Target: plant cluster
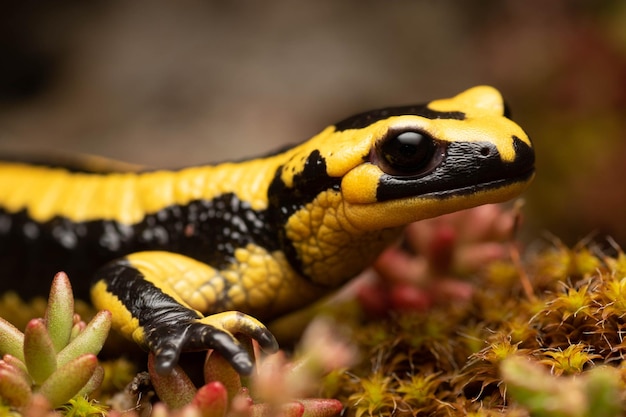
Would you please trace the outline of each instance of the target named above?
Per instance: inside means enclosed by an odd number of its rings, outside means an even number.
[[[110,328],[111,314],[106,311],[98,312],[89,324],[85,324],[73,311],[73,297],[69,280],[65,274],[60,273],[54,278],[44,318],[30,320],[24,334],[4,319],[0,319],[0,353],[4,355],[0,363],[0,416],[60,417],[114,416],[137,417],[149,414],[156,416],[207,417],[261,417],[279,415],[286,417],[316,416],[329,417],[339,414],[344,409],[340,401],[323,398],[308,398],[309,394],[316,391],[321,372],[331,367],[348,365],[354,356],[349,347],[332,335],[325,324],[312,325],[308,336],[304,336],[303,351],[298,362],[289,362],[282,353],[257,362],[258,371],[250,378],[243,378],[233,370],[229,363],[215,352],[208,352],[203,369],[205,384],[197,388],[185,371],[178,365],[170,375],[159,375],[154,368],[154,357],[150,354],[148,358],[149,387],[155,391],[159,401],[154,405],[150,403],[151,396],[142,399],[141,382],[134,381],[110,400],[111,408],[86,398],[105,381],[105,385],[120,386],[117,376],[132,373],[133,366],[122,360],[99,364],[96,355],[101,349]],[[259,353],[250,340],[242,340],[258,358]],[[318,349],[321,342],[325,350]]]
[[[108,412],[108,417],[137,417],[149,414],[158,417],[269,417],[273,416],[294,417],[329,417],[338,415],[343,409],[342,403],[337,400],[324,398],[311,398],[318,392],[321,375],[331,368],[345,367],[353,363],[355,354],[351,347],[322,320],[317,320],[310,325],[302,339],[296,360],[287,360],[283,351],[262,359],[256,344],[248,339],[240,340],[257,359],[256,371],[249,377],[241,377],[220,354],[214,351],[208,352],[202,369],[204,383],[198,387],[182,367],[177,365],[169,375],[160,375],[154,368],[154,357],[151,353],[148,358],[149,385],[155,392],[160,402],[142,401],[133,395],[119,403],[137,405],[132,407],[119,406]],[[325,350],[319,349],[321,343]]]
[[[159,398],[160,402],[153,406],[151,411],[153,416],[194,417],[265,417],[269,416],[300,417],[306,416],[329,417],[338,415],[343,409],[342,403],[337,400],[320,398],[293,398],[294,390],[286,386],[287,380],[292,382],[308,378],[299,367],[289,363],[280,355],[274,355],[270,369],[262,369],[249,380],[243,378],[233,370],[229,363],[216,352],[208,352],[203,369],[205,384],[197,388],[184,370],[178,367],[169,375],[159,375],[154,368],[154,357],[150,354],[148,364],[150,380]],[[109,412],[110,417],[123,415],[118,411]],[[125,412],[126,417],[139,416],[140,414]]]
[[[363,357],[373,358],[345,372],[338,372],[329,377],[328,394],[343,400],[350,415],[358,417],[366,415],[523,415],[588,416],[617,416],[626,411],[626,343],[623,336],[626,328],[626,256],[621,250],[613,257],[599,255],[587,247],[568,248],[558,243],[539,252],[523,271],[517,262],[503,260],[491,263],[476,284],[470,302],[453,301],[435,306],[429,312],[404,314],[373,322],[352,323]]]
[[[4,319],[0,319],[0,352],[3,356],[0,362],[0,410],[7,414],[39,407],[43,409],[56,408],[70,402],[70,410],[75,408],[71,404],[84,407],[81,398],[97,389],[102,381],[104,372],[97,359],[96,355],[101,349],[108,334],[111,322],[111,314],[106,311],[100,312],[86,325],[74,311],[74,304],[71,286],[68,277],[63,273],[59,273],[54,278],[44,318],[33,319],[27,324],[24,334]],[[86,408],[100,410],[97,407]]]
[[[611,257],[582,244],[572,249],[557,242],[537,251],[523,266],[511,236],[517,222],[515,211],[494,213],[482,210],[468,214],[458,214],[453,218],[467,228],[456,237],[447,227],[432,223],[408,228],[408,253],[393,249],[377,263],[378,272],[391,271],[391,281],[367,286],[356,302],[335,303],[316,309],[332,317],[333,323],[316,319],[305,333],[291,362],[282,353],[263,358],[250,340],[241,340],[258,360],[254,376],[242,378],[216,352],[208,352],[203,368],[203,382],[198,387],[180,366],[167,376],[157,374],[148,358],[149,391],[136,388],[137,380],[116,395],[107,411],[84,396],[101,382],[103,371],[94,356],[101,347],[111,319],[108,313],[99,313],[87,326],[73,312],[71,289],[65,275],[56,276],[44,318],[30,321],[23,334],[5,321],[0,321],[0,395],[2,416],[84,416],[105,414],[109,416],[201,417],[334,416],[343,410],[346,416],[507,416],[608,417],[626,414],[626,343],[623,336],[626,328],[626,254],[617,248]],[[121,360],[101,365],[110,370],[104,379],[121,390],[115,374],[129,375],[135,371]],[[447,284],[439,287],[429,284],[431,277],[443,277]],[[351,329],[350,343],[336,330]],[[377,290],[384,299],[384,305],[376,303]],[[462,282],[459,277],[473,277]]]

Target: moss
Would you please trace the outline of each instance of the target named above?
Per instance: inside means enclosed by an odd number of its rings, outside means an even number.
[[[588,247],[567,248],[559,243],[542,250],[526,263],[523,271],[513,263],[500,260],[484,269],[481,277],[476,282],[472,299],[466,303],[440,303],[427,312],[419,314],[402,314],[375,321],[342,315],[336,319],[352,326],[364,358],[371,358],[344,372],[344,390],[333,392],[346,404],[348,416],[368,415],[372,408],[372,391],[364,381],[380,380],[380,390],[375,398],[382,415],[518,415],[529,415],[528,398],[512,398],[506,390],[511,382],[503,378],[501,366],[512,358],[525,358],[544,372],[539,376],[550,383],[567,388],[571,382],[568,378],[575,377],[584,381],[590,371],[607,364],[619,371],[602,375],[604,379],[614,378],[612,388],[619,387],[606,409],[617,410],[615,415],[625,411],[626,384],[622,381],[626,375],[624,357],[626,350],[623,334],[626,324],[626,258],[621,251],[614,257],[598,255]],[[591,409],[581,409],[577,415],[592,415],[600,411],[597,407],[607,401],[599,391],[580,389],[567,395],[580,395],[579,403],[590,404]],[[522,276],[529,280],[533,291],[530,295],[525,292]],[[332,374],[332,385],[337,386],[338,374]]]
[[[623,335],[626,324],[626,255],[620,251],[613,257],[604,256],[587,247],[568,248],[558,242],[541,250],[524,263],[502,259],[494,260],[473,277],[473,295],[467,300],[452,299],[436,303],[427,311],[399,311],[382,318],[367,317],[349,300],[350,309],[341,304],[323,309],[324,314],[334,316],[335,323],[352,330],[350,339],[360,354],[341,347],[334,348],[332,357],[347,355],[361,360],[346,360],[344,364],[327,373],[317,394],[339,399],[346,408],[345,415],[358,417],[370,415],[494,416],[559,415],[565,416],[616,415],[625,411],[626,379],[626,345]],[[124,374],[123,382],[134,372],[133,367],[124,360],[103,365]],[[311,351],[325,350],[338,335],[327,335],[322,347],[313,344],[324,331],[308,336]],[[294,385],[292,380],[272,375],[266,376],[273,386]],[[124,383],[105,378],[106,391],[122,390]],[[202,388],[198,391],[211,398],[229,387],[218,390]],[[170,412],[160,405],[154,409],[165,416]],[[110,395],[96,393],[91,397],[100,400]],[[326,407],[319,399],[313,407]],[[9,297],[8,306],[15,305],[15,300]]]

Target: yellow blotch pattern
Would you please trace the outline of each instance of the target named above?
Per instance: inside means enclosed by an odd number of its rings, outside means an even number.
[[[160,251],[145,251],[131,254],[126,257],[130,264],[142,274],[145,280],[150,282],[181,304],[202,313],[211,312],[218,296],[223,290],[223,282],[218,278],[218,271],[211,267],[190,257],[170,252]]]
[[[237,262],[224,270],[217,270],[203,263],[183,255],[160,251],[148,251],[134,253],[125,257],[145,278],[181,304],[195,310],[204,315],[230,310],[240,310],[259,317],[272,317],[318,297],[324,291],[308,283],[294,272],[282,253],[278,252],[270,253],[258,246],[250,244],[243,248],[237,248],[235,255]],[[117,301],[112,302],[108,296],[103,298],[105,304],[111,303],[117,309]]]
[[[286,227],[288,237],[299,255],[304,267],[304,273],[317,284],[335,288],[349,278],[355,275],[374,260],[373,258],[399,234],[399,230],[394,228],[390,229],[378,228],[376,234],[366,229],[360,224],[353,222],[346,214],[343,200],[340,192],[330,190],[323,192],[311,203],[295,213],[289,220]]]

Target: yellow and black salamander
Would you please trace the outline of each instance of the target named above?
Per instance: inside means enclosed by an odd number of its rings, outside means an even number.
[[[333,290],[366,268],[408,223],[483,204],[508,200],[522,192],[534,176],[534,151],[530,140],[521,128],[507,117],[500,93],[491,87],[479,86],[448,99],[435,100],[426,104],[382,109],[359,114],[331,126],[304,143],[266,157],[239,162],[181,169],[132,172],[90,171],[81,168],[7,161],[0,163],[0,292],[18,286],[25,295],[47,291],[45,283],[59,270],[67,271],[79,296],[90,294],[95,307],[112,311],[116,329],[156,354],[157,371],[167,374],[177,362],[182,350],[218,349],[241,374],[252,371],[251,358],[232,334],[245,333],[269,350],[277,349],[273,336],[257,319],[265,320],[306,305]]]

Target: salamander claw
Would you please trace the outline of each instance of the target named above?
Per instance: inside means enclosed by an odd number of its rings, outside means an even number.
[[[279,350],[279,346],[273,334],[268,330],[268,329],[264,328],[252,337],[252,338],[258,342],[260,347],[267,353],[275,353]]]
[[[210,348],[219,352],[231,365],[237,372],[243,375],[248,375],[252,373],[254,363],[249,353],[243,345],[228,331],[217,329],[207,324],[201,324],[197,323],[193,325],[190,334],[190,339],[186,345],[193,350]]]
[[[247,376],[251,374],[254,368],[254,364],[249,355],[247,351],[243,351],[238,353],[231,357],[224,356],[238,373],[241,375]]]
[[[273,335],[256,319],[238,312],[225,312],[190,321],[185,324],[179,323],[155,328],[148,336],[148,348],[155,353],[155,369],[160,374],[166,375],[170,373],[178,362],[181,352],[213,349],[219,352],[231,365],[237,372],[243,375],[249,375],[254,367],[254,362],[246,348],[236,339],[235,334],[241,334],[257,341],[262,349],[270,353],[278,351],[278,345]]]
[[[162,375],[166,375],[170,374],[178,362],[180,354],[180,346],[177,346],[173,343],[167,343],[154,352],[155,354],[155,368],[158,374]]]
[[[262,349],[270,354],[278,351],[278,344],[275,338],[272,334],[261,322],[254,318],[241,312],[233,311],[229,311],[211,315],[199,320],[203,323],[221,329],[230,335],[241,334],[257,341]]]

